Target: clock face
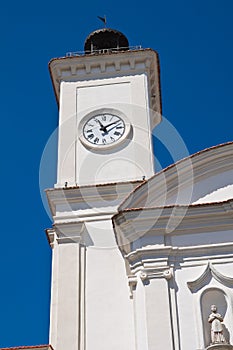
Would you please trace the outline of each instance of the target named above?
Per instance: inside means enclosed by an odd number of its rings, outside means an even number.
[[[83,127],[83,131],[82,131],[84,139],[90,144],[98,147],[98,146],[102,147],[114,144],[115,143],[122,138],[125,133],[126,127],[125,123],[122,118],[114,114],[108,113],[99,113],[89,118],[86,122]]]

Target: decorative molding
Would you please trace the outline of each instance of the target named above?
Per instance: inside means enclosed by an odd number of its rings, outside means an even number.
[[[82,237],[85,229],[85,225],[84,223],[76,222],[71,222],[73,223],[55,224],[54,224],[52,229],[47,229],[46,232],[47,237],[51,248],[54,248],[55,242],[58,244],[69,243],[82,243]]]
[[[167,266],[163,268],[145,269],[141,269],[139,273],[131,275],[128,275],[128,282],[130,290],[130,295],[131,299],[133,296],[133,292],[137,286],[138,280],[139,278],[144,284],[152,279],[165,278],[166,280],[170,280],[173,276],[172,271],[173,270],[167,267],[169,266]]]
[[[107,214],[112,216],[116,211],[118,205],[129,192],[144,181],[131,181],[127,182],[122,182],[99,185],[82,186],[62,188],[47,189],[46,193],[51,213],[55,218],[59,207],[62,207],[61,213],[59,210],[59,216],[62,220],[62,216],[65,212],[64,220],[72,219],[82,216],[95,216]],[[109,213],[109,209],[98,210],[103,207],[115,207]],[[73,212],[78,210],[80,210],[79,216]],[[87,209],[89,214],[84,214]]]
[[[164,270],[156,270],[158,269],[150,270],[142,270],[139,275],[139,276],[143,282],[144,281],[157,278],[166,278],[164,279],[169,280],[173,277],[172,270],[167,268]]]
[[[204,271],[197,279],[193,281],[187,282],[187,284],[189,288],[192,292],[195,292],[199,290],[205,286],[208,282],[210,278],[213,278],[221,284],[228,286],[232,288],[233,286],[233,278],[231,277],[226,276],[217,271],[214,267],[211,262],[208,262],[208,263]]]
[[[95,55],[84,55],[69,57],[56,58],[51,60],[49,64],[49,68],[56,98],[59,104],[60,85],[61,81],[67,81],[69,82],[87,80],[87,73],[89,79],[93,79],[106,78],[115,76],[141,74],[139,73],[147,72],[150,89],[150,95],[155,97],[154,98],[150,107],[155,111],[161,113],[161,102],[159,86],[159,65],[157,52],[151,49],[142,49],[138,50],[132,50]],[[153,84],[154,80],[158,82],[157,84]]]
[[[161,270],[163,271],[168,269],[168,260],[170,255],[172,251],[172,247],[159,247],[155,248],[151,247],[150,248],[146,247],[147,248],[143,248],[137,249],[131,253],[127,254],[123,257],[128,261],[130,267],[134,274],[143,271],[147,273],[150,271],[150,273],[157,272]]]
[[[213,232],[232,231],[233,223],[233,199],[225,202],[206,204],[202,204],[190,206],[175,206],[171,205],[166,207],[130,209],[120,212],[113,217],[114,227],[119,247],[126,254],[133,253],[132,243],[140,239],[143,247],[143,239],[146,238],[154,237],[155,246],[151,248],[153,252],[169,246],[179,255],[186,252],[191,252],[201,248],[202,253],[215,250],[216,245],[221,252],[225,249],[228,253],[228,244],[232,245],[231,238],[229,232],[229,241],[225,242],[221,240],[221,235],[219,235],[219,240],[211,244],[207,245],[202,243],[202,238],[208,232]],[[183,235],[187,238],[194,234],[202,234],[203,236],[197,241],[195,246],[190,243],[185,246],[177,247],[171,244],[173,236]],[[156,237],[161,237],[160,245],[156,244]],[[227,205],[228,210],[225,209]]]
[[[54,229],[46,229],[45,232],[50,246],[53,250],[54,246],[55,236],[56,234]]]
[[[216,261],[216,254],[219,261],[228,263],[232,262],[233,256],[233,243],[227,243],[218,245],[215,244],[211,245],[203,245],[191,247],[180,247],[165,246],[163,247],[159,246],[138,248],[130,253],[123,256],[127,262],[131,272],[133,275],[138,273],[143,269],[156,269],[157,266],[164,266],[166,270],[169,264],[174,264],[178,267],[202,266],[204,262],[213,259]],[[128,248],[124,247],[124,249],[130,251],[131,248],[129,243]]]
[[[133,296],[133,292],[135,289],[138,281],[137,276],[133,275],[129,275],[131,276],[128,276],[128,282],[130,290],[130,298],[134,297]]]
[[[233,346],[230,344],[214,344],[209,346],[205,349],[208,350],[233,350]]]

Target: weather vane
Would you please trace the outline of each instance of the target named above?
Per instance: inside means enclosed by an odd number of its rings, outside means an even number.
[[[106,19],[106,15],[104,15],[104,17],[97,16],[104,24],[104,25],[106,29],[107,20]]]

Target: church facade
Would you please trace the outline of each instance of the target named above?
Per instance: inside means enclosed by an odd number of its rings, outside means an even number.
[[[233,143],[222,144],[205,150],[181,160],[159,172],[155,173],[152,139],[152,131],[161,121],[161,101],[158,54],[153,49],[130,48],[126,37],[120,32],[107,28],[90,33],[85,43],[85,54],[53,59],[49,65],[54,91],[59,107],[59,125],[57,182],[53,188],[46,191],[54,222],[52,228],[46,231],[53,252],[51,291],[50,330],[50,345],[30,348],[46,350],[154,350],[158,349],[177,350],[232,349],[233,337]]]

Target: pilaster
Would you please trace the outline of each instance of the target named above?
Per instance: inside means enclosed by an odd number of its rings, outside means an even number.
[[[49,233],[49,237],[53,237],[53,253],[52,276],[51,309],[50,342],[56,350],[60,350],[68,348],[71,350],[84,350],[84,299],[85,279],[85,248],[81,243],[81,237],[82,225],[74,224],[65,224],[56,226]]]
[[[151,349],[161,348],[161,344],[166,349],[174,350],[173,343],[173,332],[170,297],[169,281],[172,277],[172,273],[168,266],[160,267],[147,270],[141,270],[137,275],[137,284],[134,289],[133,293],[134,303],[135,322],[136,334],[136,341],[138,349],[142,348],[150,350]]]

